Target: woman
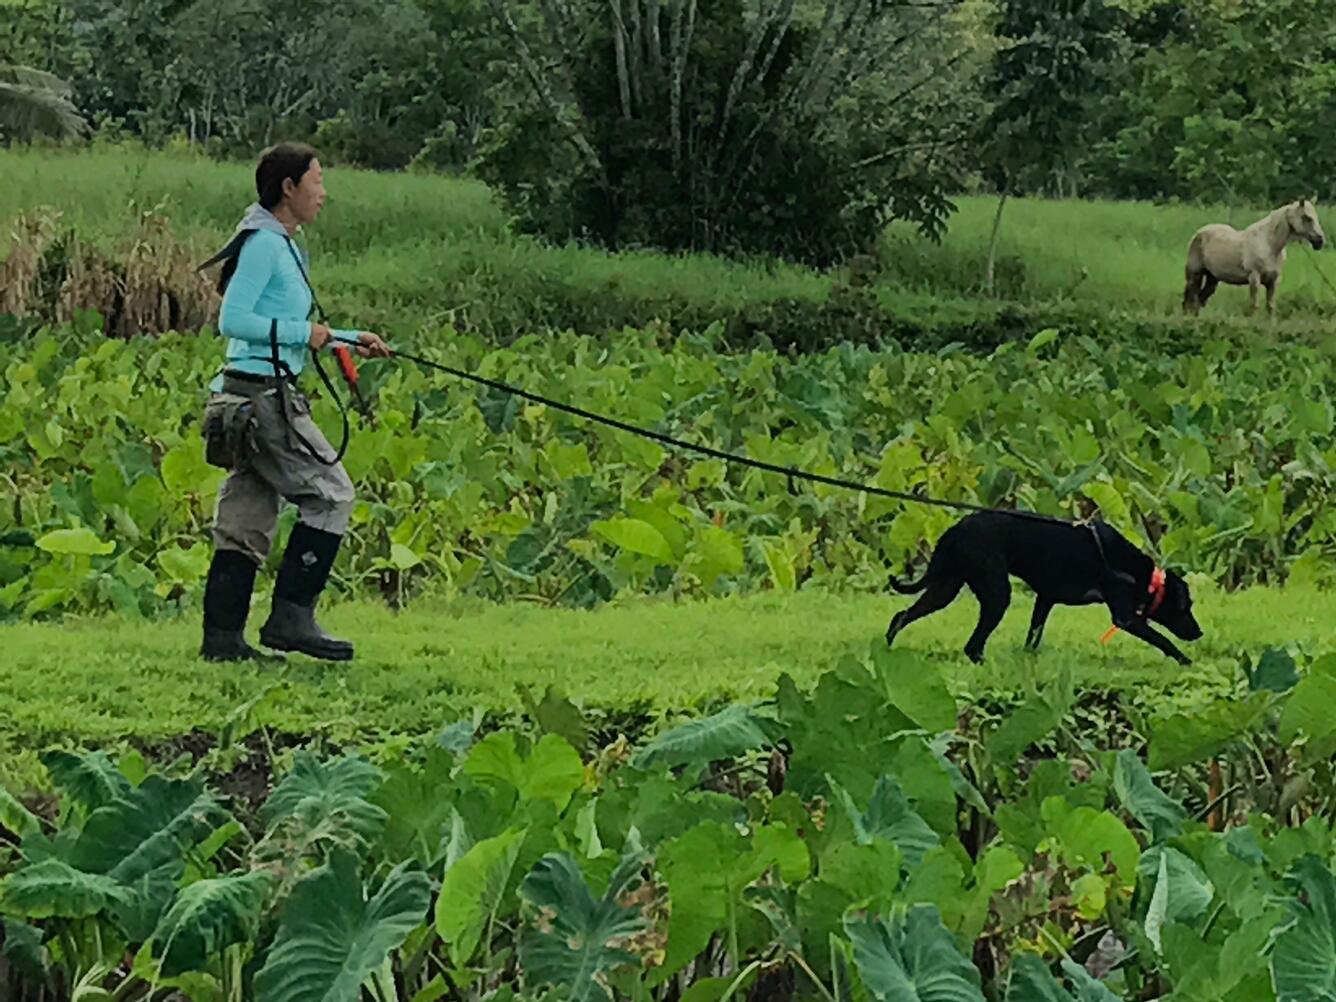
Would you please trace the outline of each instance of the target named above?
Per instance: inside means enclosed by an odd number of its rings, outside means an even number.
[[[314,606],[325,586],[348,523],[354,497],[353,484],[311,416],[309,402],[294,384],[310,352],[320,351],[334,341],[355,345],[361,357],[388,357],[391,350],[373,333],[336,330],[309,320],[314,304],[305,255],[292,240],[299,229],[315,220],[325,201],[322,167],[310,146],[286,143],[264,151],[255,174],[258,202],[249,208],[229,245],[210,263],[225,262],[218,287],[223,293],[219,329],[227,337],[226,366],[211,387],[210,407],[250,407],[249,453],[239,457],[220,490],[212,536],[216,548],[205,588],[202,654],[208,660],[237,661],[263,658],[243,637],[256,573],[270,551],[282,498],[299,506],[299,519],[291,534],[276,578],[271,614],[259,633],[262,645],[275,650],[296,651],[327,660],[349,660],[353,655],[352,643],[327,635],[314,620]]]

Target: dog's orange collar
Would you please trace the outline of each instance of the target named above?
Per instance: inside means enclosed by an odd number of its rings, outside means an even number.
[[[1148,587],[1150,598],[1148,605],[1144,611],[1138,614],[1139,618],[1147,619],[1155,613],[1162,604],[1166,595],[1166,586],[1167,578],[1166,573],[1162,568],[1156,567],[1153,572]],[[1118,626],[1114,624],[1101,638],[1101,644],[1107,644],[1119,630]]]

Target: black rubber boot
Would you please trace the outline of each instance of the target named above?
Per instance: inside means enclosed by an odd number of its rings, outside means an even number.
[[[238,551],[216,550],[207,577],[204,598],[203,637],[200,656],[209,661],[266,661],[277,660],[272,656],[261,653],[246,643],[244,633],[257,567],[248,557]]]
[[[328,636],[315,620],[314,610],[318,597],[325,588],[342,536],[312,528],[300,522],[292,530],[276,580],[271,615],[260,631],[260,642],[271,649],[300,652],[322,660],[345,661],[353,657],[354,650],[351,642]]]

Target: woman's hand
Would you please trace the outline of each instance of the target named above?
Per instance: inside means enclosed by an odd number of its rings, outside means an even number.
[[[312,350],[318,351],[328,343],[332,335],[331,330],[327,325],[317,322],[312,322],[310,326],[311,331],[308,344]]]
[[[379,335],[369,332],[360,332],[358,335],[359,343],[356,349],[361,358],[370,358],[374,357],[387,358],[394,353]]]

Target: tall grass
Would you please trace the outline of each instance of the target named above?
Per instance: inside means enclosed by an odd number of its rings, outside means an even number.
[[[607,252],[589,247],[555,248],[511,232],[505,213],[485,186],[473,180],[408,174],[380,174],[336,167],[326,175],[331,199],[308,237],[327,306],[358,314],[348,321],[386,326],[444,319],[518,332],[542,316],[588,317],[590,328],[604,329],[633,302],[643,317],[726,316],[747,304],[785,298],[821,302],[841,272],[823,273],[771,261],[730,261],[703,255],[667,255],[650,251]],[[1000,235],[998,296],[1027,305],[1072,304],[1151,315],[1176,316],[1182,300],[1184,254],[1192,233],[1206,222],[1229,221],[1243,227],[1271,207],[1206,207],[1068,200],[1014,199],[1007,204]],[[186,153],[146,151],[131,147],[96,147],[78,151],[11,148],[0,155],[0,222],[40,205],[54,205],[86,236],[107,238],[127,225],[129,205],[164,205],[180,234],[205,255],[226,239],[253,193],[251,169],[245,164],[223,164]],[[933,244],[905,225],[891,225],[878,249],[877,287],[883,302],[927,310],[978,301],[996,199],[963,196],[942,243]],[[1280,287],[1277,311],[1310,329],[1336,305],[1336,293],[1319,271],[1336,281],[1336,259],[1294,246]],[[1246,307],[1247,289],[1223,287],[1207,309],[1210,317],[1238,317]]]

